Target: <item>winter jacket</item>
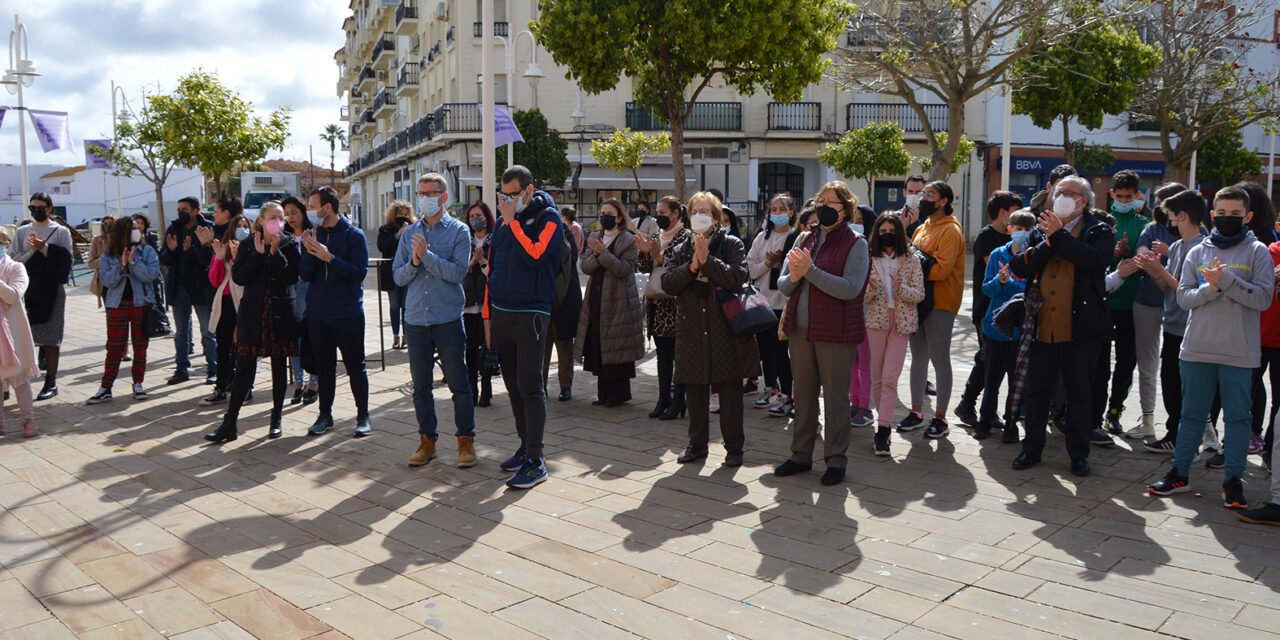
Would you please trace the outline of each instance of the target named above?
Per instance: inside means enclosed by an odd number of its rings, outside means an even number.
[[[534,312],[550,315],[556,296],[556,284],[564,245],[564,226],[554,201],[548,193],[535,190],[531,200],[509,225],[500,217],[490,246],[488,299],[484,313],[487,318],[492,308],[513,312]]]
[[[892,326],[898,335],[905,336],[915,333],[918,328],[917,304],[924,299],[924,279],[919,260],[912,253],[896,257],[872,256],[864,299],[865,321],[868,329],[884,330]],[[893,261],[897,263],[897,272],[893,277],[893,308],[889,309],[884,280],[875,265],[881,261]]]
[[[254,347],[261,346],[261,325],[264,303],[269,301],[272,335],[277,344],[291,344],[299,339],[300,335],[293,303],[294,285],[297,281],[301,258],[299,244],[293,236],[286,233],[282,238],[276,253],[258,253],[252,240],[241,242],[232,267],[232,279],[243,291],[237,313],[236,340],[238,344]]]
[[[1008,282],[1001,284],[999,276],[1001,264],[1010,265],[1016,257],[1012,250],[1012,242],[993,250],[987,263],[982,284],[983,291],[989,299],[989,305],[981,321],[982,333],[987,339],[1000,342],[1017,341],[1021,339],[1021,329],[1016,327],[1012,335],[1006,335],[995,327],[994,320],[995,312],[1013,297],[1024,293],[1026,285],[1024,281],[1011,276]]]
[[[1110,339],[1112,323],[1110,312],[1106,302],[1105,276],[1115,246],[1114,233],[1110,225],[1098,218],[1093,210],[1086,210],[1078,222],[1079,232],[1077,236],[1063,226],[1051,236],[1051,242],[1046,242],[1043,233],[1033,229],[1028,248],[1010,262],[1010,273],[1028,281],[1028,286],[1038,286],[1039,277],[1052,258],[1058,256],[1074,265],[1071,329],[1073,341]]]
[[[307,294],[307,316],[309,321],[346,320],[364,317],[363,296],[363,285],[368,269],[368,245],[363,231],[351,225],[346,218],[340,217],[333,227],[319,227],[315,229],[316,237],[333,255],[332,261],[325,263],[302,248],[299,274],[300,278],[310,283]]]
[[[949,312],[953,314],[958,313],[963,295],[964,275],[965,237],[958,220],[952,215],[935,215],[927,219],[915,232],[912,243],[921,251],[934,259],[936,263],[928,274],[927,279],[934,282],[934,309]]]
[[[177,220],[171,223],[165,233],[165,241],[161,242],[159,253],[160,264],[168,268],[165,280],[165,298],[172,304],[177,298],[179,288],[185,289],[190,305],[199,306],[209,306],[212,300],[213,288],[209,283],[207,276],[208,262],[201,254],[199,240],[194,232],[197,227],[213,227],[203,216],[197,214],[195,223],[190,229]],[[167,239],[171,235],[176,238],[177,245],[174,250],[168,250]],[[191,240],[188,247],[183,247],[187,239]]]
[[[581,257],[581,271],[589,276],[587,299],[581,304],[574,349],[575,359],[582,360],[591,318],[591,306],[590,297],[597,279],[601,281],[599,312],[599,333],[601,360],[604,365],[633,363],[644,356],[643,313],[635,276],[638,251],[633,233],[622,229],[613,240],[605,240],[603,231],[589,235],[605,243],[606,249],[600,256],[587,249]]]

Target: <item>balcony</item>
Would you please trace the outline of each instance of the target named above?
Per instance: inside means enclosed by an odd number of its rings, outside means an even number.
[[[508,37],[509,33],[509,22],[493,22],[494,36],[503,37]],[[474,22],[474,36],[478,41],[482,36],[483,22]]]
[[[350,116],[350,111],[349,106],[345,105],[340,107],[340,121],[348,121]]]
[[[356,85],[359,90],[364,91],[366,90],[366,86],[372,86],[376,79],[376,74],[374,70],[371,66],[366,65],[361,70]]]
[[[770,102],[768,106],[768,122],[767,127],[769,131],[791,131],[814,132],[821,130],[821,103],[813,102],[785,103]]]
[[[371,127],[376,130],[376,121],[374,117],[374,112],[371,108],[365,110],[362,114],[360,119],[356,126],[362,132],[368,131]]]
[[[377,39],[371,55],[371,59],[377,67],[380,58],[385,54],[388,59],[392,58],[395,51],[395,35],[389,32],[385,32]]]
[[[419,15],[418,8],[416,0],[401,0],[397,6],[395,15],[396,35],[411,36],[416,34]]]
[[[392,95],[390,86],[381,90],[375,98],[373,108],[376,115],[381,116],[385,112],[394,112],[398,107],[395,97]]]
[[[410,62],[401,67],[397,80],[397,95],[402,96],[416,90],[419,84],[420,71],[419,64],[415,62]]]
[[[435,133],[447,133],[480,132],[481,126],[478,105],[474,103],[444,103],[436,108],[434,114],[434,127]],[[496,103],[500,105],[505,105],[505,103]]]
[[[742,131],[742,104],[738,102],[696,102],[684,126],[684,131]],[[640,131],[667,130],[669,126],[660,122],[652,113],[632,102],[627,102],[625,120],[627,128]]]
[[[445,40],[447,44],[454,44],[456,37],[455,32],[455,28],[451,25],[447,31]]]
[[[846,106],[846,130],[860,129],[871,122],[894,121],[907,133],[920,134],[924,132],[924,127],[917,113],[908,104],[882,103],[852,103]],[[948,131],[948,107],[944,104],[922,104],[931,128],[935,133]]]

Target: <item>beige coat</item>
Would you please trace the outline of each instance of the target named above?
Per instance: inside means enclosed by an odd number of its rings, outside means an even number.
[[[637,361],[644,356],[643,313],[635,276],[638,252],[633,233],[624,229],[611,244],[604,240],[602,231],[589,235],[604,242],[608,250],[598,256],[587,247],[580,258],[581,271],[590,276],[587,289],[580,313],[574,351],[576,359],[581,363],[590,319],[592,280],[603,278],[600,305],[600,331],[602,362],[606,365],[620,364]],[[603,266],[604,272],[596,273]]]
[[[13,341],[18,363],[16,367],[0,368],[0,381],[5,389],[27,381],[40,375],[33,338],[23,299],[28,286],[28,277],[24,264],[7,257],[0,261],[0,307],[4,312],[1,321],[7,325],[9,333]]]
[[[88,261],[88,266],[92,272],[92,277],[90,285],[90,292],[97,297],[98,308],[102,308],[105,289],[102,285],[98,271],[99,261],[102,254],[106,252],[108,240],[107,235],[103,233],[93,239],[91,243]]]

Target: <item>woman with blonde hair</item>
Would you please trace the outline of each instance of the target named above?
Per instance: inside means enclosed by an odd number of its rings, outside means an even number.
[[[35,437],[38,433],[34,415],[33,397],[30,380],[39,375],[35,348],[23,298],[29,282],[25,266],[7,255],[13,239],[7,229],[0,227],[0,306],[3,310],[3,321],[0,325],[0,337],[4,338],[0,343],[0,386],[15,390],[21,417],[22,433],[24,437]],[[5,423],[3,409],[0,404],[0,435],[4,432]]]
[[[633,225],[621,203],[615,199],[607,199],[600,206],[600,231],[591,233],[587,238],[580,262],[581,272],[589,276],[586,295],[580,312],[574,356],[581,358],[585,369],[598,377],[598,398],[592,404],[616,407],[631,400],[630,379],[635,376],[635,362],[644,355],[643,320],[635,276],[638,252]]]
[[[399,350],[407,347],[406,341],[401,340],[401,330],[404,314],[405,288],[395,284],[391,266],[396,254],[401,236],[405,228],[417,221],[411,206],[407,201],[395,200],[389,205],[384,214],[384,224],[378,229],[377,246],[384,261],[379,263],[379,288],[387,294],[389,304],[393,337],[393,349]]]
[[[209,324],[215,328],[219,364],[214,392],[199,401],[200,406],[212,406],[226,401],[235,377],[235,347],[237,314],[244,288],[233,281],[232,267],[241,243],[249,239],[248,220],[241,215],[233,215],[228,221],[221,237],[212,241],[212,255],[208,272],[208,279],[215,288]]]

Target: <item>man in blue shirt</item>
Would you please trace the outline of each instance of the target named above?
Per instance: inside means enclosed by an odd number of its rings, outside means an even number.
[[[466,339],[462,316],[465,300],[462,283],[470,261],[472,245],[468,226],[447,214],[450,198],[446,181],[439,173],[427,173],[419,179],[417,187],[417,206],[419,221],[405,228],[401,236],[392,267],[395,284],[405,288],[405,334],[408,341],[411,376],[414,383],[413,402],[419,426],[420,445],[408,462],[410,466],[423,466],[435,457],[438,434],[432,388],[434,376],[434,357],[437,351],[452,395],[458,447],[457,467],[472,467],[476,462],[474,443],[474,406],[465,359]]]

